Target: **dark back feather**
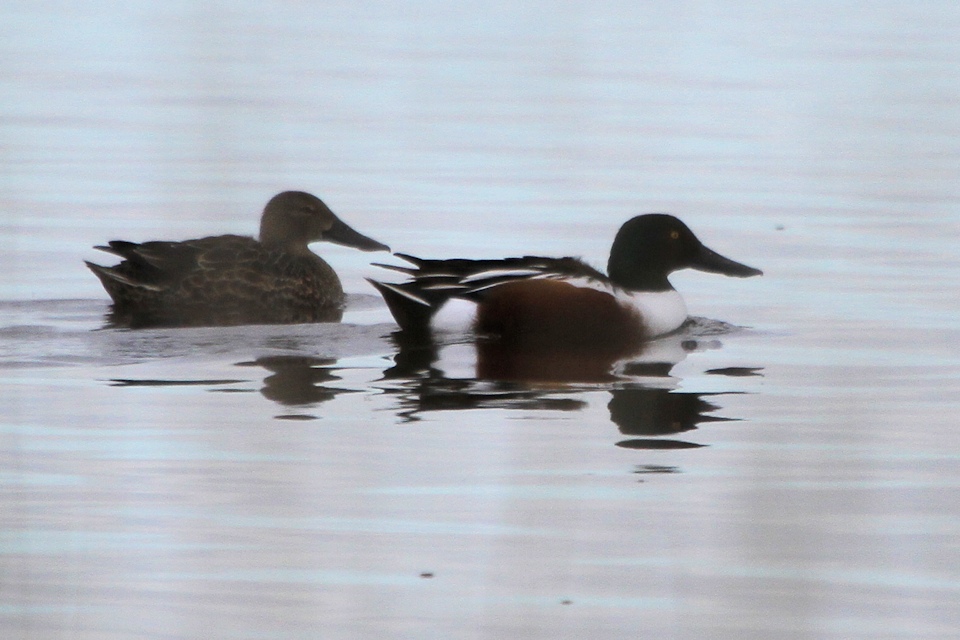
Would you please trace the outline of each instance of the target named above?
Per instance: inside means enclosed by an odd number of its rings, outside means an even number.
[[[575,257],[554,258],[533,256],[499,259],[448,259],[432,260],[401,253],[394,254],[413,265],[413,267],[379,264],[375,265],[407,275],[410,279],[400,284],[369,280],[384,298],[394,317],[402,329],[412,331],[427,331],[431,317],[450,298],[459,298],[479,302],[493,290],[502,285],[523,280],[542,279],[584,278],[609,283],[606,275]]]

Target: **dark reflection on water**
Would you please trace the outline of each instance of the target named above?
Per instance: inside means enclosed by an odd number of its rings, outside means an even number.
[[[397,332],[392,337],[397,348],[393,366],[385,369],[382,380],[403,381],[400,387],[386,389],[398,397],[400,405],[397,415],[407,421],[416,421],[421,412],[488,408],[575,411],[586,407],[585,402],[568,398],[549,397],[548,392],[530,388],[526,385],[514,382],[498,381],[487,381],[475,378],[451,378],[434,366],[439,357],[438,345],[430,340],[409,340]]]
[[[702,424],[734,421],[738,418],[717,416],[716,398],[740,392],[698,393],[676,390],[675,367],[691,352],[720,348],[715,325],[708,325],[707,336],[696,335],[700,328],[695,323],[694,331],[657,341],[624,361],[608,361],[609,354],[604,354],[602,371],[596,354],[569,352],[560,354],[486,349],[481,342],[473,353],[473,344],[446,344],[428,340],[411,340],[399,333],[391,335],[395,348],[392,365],[383,370],[377,390],[396,399],[395,413],[402,421],[415,422],[426,412],[496,409],[577,412],[589,407],[586,393],[605,390],[611,395],[607,407],[610,420],[626,438],[615,443],[618,447],[634,449],[678,449],[705,446],[688,438],[669,437],[696,430]],[[349,370],[335,358],[304,355],[272,355],[236,362],[236,366],[266,371],[259,391],[265,399],[282,406],[300,409],[322,405],[346,393],[362,393],[359,389],[340,386],[341,372]],[[135,388],[195,386],[218,392],[251,393],[250,378],[113,378],[110,385]],[[467,369],[459,375],[449,373],[445,349],[452,346],[470,346],[473,361],[453,363]],[[711,369],[704,373],[733,379],[761,375],[762,368],[737,366]],[[299,339],[279,338],[267,341],[272,348],[300,347]],[[297,411],[274,417],[292,420],[314,419],[319,416]],[[492,373],[511,372],[506,379]]]
[[[633,387],[611,390],[612,397],[608,405],[611,419],[625,436],[665,436],[695,430],[700,423],[733,421],[737,419],[706,415],[721,408],[705,400],[706,397],[725,394],[703,394],[683,392],[673,392],[658,388]],[[618,441],[617,446],[636,449],[665,449],[694,448],[702,445],[680,440],[645,437]]]
[[[671,390],[671,372],[688,352],[721,346],[714,338],[704,341],[686,337],[675,337],[671,348],[650,348],[631,355],[635,360],[620,362],[604,353],[599,359],[595,353],[567,352],[557,354],[502,349],[497,345],[478,343],[474,377],[454,377],[446,375],[440,363],[442,346],[431,340],[415,339],[398,332],[391,336],[397,348],[393,366],[384,371],[383,380],[403,382],[398,386],[387,387],[386,391],[397,396],[400,407],[397,415],[414,422],[422,412],[487,408],[574,411],[586,408],[586,401],[555,396],[584,391],[583,384],[608,386],[611,397],[608,406],[610,418],[624,436],[637,436],[615,443],[620,447],[638,449],[678,449],[705,446],[689,441],[663,437],[694,430],[702,423],[734,421],[738,419],[711,415],[722,407],[706,399],[734,393],[694,393]],[[735,377],[760,374],[761,368],[730,367],[710,371],[715,375]],[[499,375],[508,372],[507,380]]]
[[[236,379],[199,379],[193,380],[185,379],[181,380],[163,379],[127,379],[118,378],[109,380],[112,386],[127,387],[154,387],[197,386],[215,386],[237,384],[245,381]]]
[[[669,377],[674,366],[690,352],[721,348],[718,336],[739,331],[740,327],[719,321],[696,317],[690,318],[678,332],[636,348],[620,349],[615,346],[602,348],[580,347],[557,348],[553,346],[536,348],[481,338],[474,341],[471,336],[459,336],[469,340],[476,350],[471,377],[489,381],[535,383],[605,383],[620,380],[624,377]],[[436,341],[429,335],[397,331],[390,335],[396,349],[395,366],[385,372],[384,377],[388,379],[414,376],[443,366],[440,351],[451,344]],[[761,369],[737,367],[710,371],[719,375],[757,375]]]
[[[336,359],[304,356],[265,356],[252,361],[240,362],[237,366],[262,367],[273,373],[264,378],[261,394],[266,398],[284,406],[294,406],[317,405],[331,400],[340,394],[357,392],[355,390],[328,386],[325,384],[342,379],[336,373]]]
[[[762,368],[756,367],[726,367],[724,368],[709,369],[704,372],[709,375],[718,375],[730,377],[762,377]]]
[[[616,363],[633,354],[628,351],[609,349],[592,350],[588,348],[574,349],[520,348],[495,341],[479,341],[477,345],[477,377],[482,379],[539,382],[611,382],[617,377],[614,371]]]
[[[549,397],[551,392],[525,388],[521,385],[506,383],[487,384],[481,381],[452,379],[436,373],[413,379],[400,388],[391,390],[399,399],[400,409],[396,414],[407,421],[417,421],[421,412],[497,408],[503,409],[576,411],[587,407],[586,402],[569,398]]]

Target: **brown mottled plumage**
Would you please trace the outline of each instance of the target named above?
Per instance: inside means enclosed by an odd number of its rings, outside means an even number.
[[[97,248],[125,258],[119,265],[107,267],[87,262],[113,300],[112,323],[135,327],[160,326],[219,326],[224,325],[340,321],[345,294],[338,276],[327,263],[307,248],[310,242],[326,240],[368,251],[390,249],[384,245],[355,231],[344,223],[319,199],[309,193],[290,191],[278,194],[267,203],[262,216],[259,240],[239,235],[223,235],[176,242],[156,241],[141,243],[114,241]]]

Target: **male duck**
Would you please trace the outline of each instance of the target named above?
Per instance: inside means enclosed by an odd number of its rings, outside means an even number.
[[[338,275],[324,260],[309,250],[308,243],[325,240],[367,251],[384,250],[389,251],[389,247],[359,233],[340,220],[320,199],[306,192],[288,191],[274,196],[267,204],[262,215],[259,239],[235,235],[222,235],[182,241],[156,241],[140,243],[116,241],[95,248],[123,257],[123,261],[112,268],[86,262],[113,300],[113,323],[132,326],[200,326],[337,321],[341,318],[344,294]]]
[[[432,260],[396,253],[415,267],[381,266],[408,274],[411,279],[400,284],[369,280],[383,297],[404,333],[423,333],[440,326],[444,311],[455,298],[470,301],[473,331],[495,337],[498,344],[507,348],[556,349],[560,347],[622,351],[641,345],[644,341],[676,330],[687,318],[686,304],[667,278],[674,271],[687,268],[738,277],[761,275],[761,271],[722,256],[703,245],[683,222],[667,214],[647,214],[632,218],[621,227],[612,245],[606,275],[576,258],[525,257],[489,260],[446,259]]]

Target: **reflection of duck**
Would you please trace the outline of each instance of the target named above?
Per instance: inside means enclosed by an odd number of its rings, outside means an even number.
[[[259,240],[237,235],[221,235],[177,242],[156,241],[141,243],[114,241],[98,248],[124,258],[119,265],[108,267],[86,262],[114,301],[112,320],[118,324],[137,326],[193,326],[337,321],[341,318],[344,293],[338,275],[324,260],[309,250],[308,243],[322,240],[334,242],[366,251],[389,250],[387,246],[359,233],[344,223],[319,199],[308,193],[291,191],[278,194],[267,203],[262,215]]]
[[[418,337],[449,324],[455,311],[467,311],[458,318],[482,337],[490,337],[497,346],[488,348],[489,362],[511,359],[507,371],[524,358],[545,358],[544,367],[560,367],[561,350],[588,364],[592,375],[650,339],[677,330],[688,316],[684,301],[667,279],[677,269],[691,268],[738,277],[761,275],[760,271],[724,257],[705,247],[681,220],[665,214],[651,214],[634,217],[622,226],[613,242],[606,275],[575,258],[526,257],[497,260],[426,260],[398,253],[414,267],[386,266],[411,276],[405,283],[393,284],[370,280],[383,296],[402,331]],[[466,301],[467,309],[451,301]]]
[[[478,381],[472,375],[468,378],[452,377],[436,367],[439,351],[437,345],[431,342],[415,343],[404,340],[401,335],[393,335],[398,347],[393,366],[384,371],[383,379],[393,383],[384,390],[399,397],[401,406],[398,416],[414,422],[420,413],[429,411],[479,409],[483,408],[556,410],[563,411],[580,410],[586,405],[583,401],[566,398],[557,398],[541,390],[525,388],[510,383]]]
[[[352,390],[326,386],[322,384],[342,379],[332,372],[336,359],[301,356],[268,356],[259,358],[255,361],[238,363],[242,366],[260,366],[274,373],[265,378],[261,393],[265,398],[286,406],[314,405],[331,400],[338,395]]]
[[[622,434],[635,437],[616,443],[625,448],[660,449],[692,448],[702,446],[691,442],[661,437],[693,430],[701,423],[735,420],[709,414],[720,408],[704,399],[725,394],[679,392],[675,390],[677,379],[672,377],[672,369],[688,352],[716,348],[720,344],[715,340],[699,341],[692,335],[666,337],[648,344],[644,350],[618,371],[615,384],[608,386],[611,396],[608,406],[610,417]],[[408,420],[415,420],[420,412],[486,408],[573,411],[585,409],[587,402],[569,395],[583,390],[571,385],[531,384],[471,376],[453,377],[439,360],[445,347],[434,342],[409,342],[400,334],[394,335],[398,348],[394,366],[384,370],[385,392],[396,395],[400,400],[398,415]],[[727,376],[760,375],[758,368],[734,368],[708,370],[706,374]]]
[[[608,405],[611,419],[624,435],[648,437],[620,441],[617,445],[626,448],[659,449],[688,448],[703,446],[685,441],[650,437],[676,434],[696,429],[698,424],[705,422],[731,421],[730,418],[705,415],[720,408],[706,401],[703,397],[720,394],[703,394],[669,391],[665,389],[634,387],[611,390],[611,399]]]
[[[397,347],[394,358],[395,366],[388,371],[387,377],[401,377],[429,370],[440,373],[449,378],[473,378],[490,381],[529,383],[602,383],[625,379],[650,378],[668,378],[672,368],[690,353],[720,347],[720,342],[715,339],[718,331],[729,332],[739,330],[734,326],[701,318],[692,318],[681,331],[644,343],[634,350],[623,352],[600,349],[551,349],[544,347],[522,347],[485,337],[474,340],[424,339],[401,330],[391,335]]]

